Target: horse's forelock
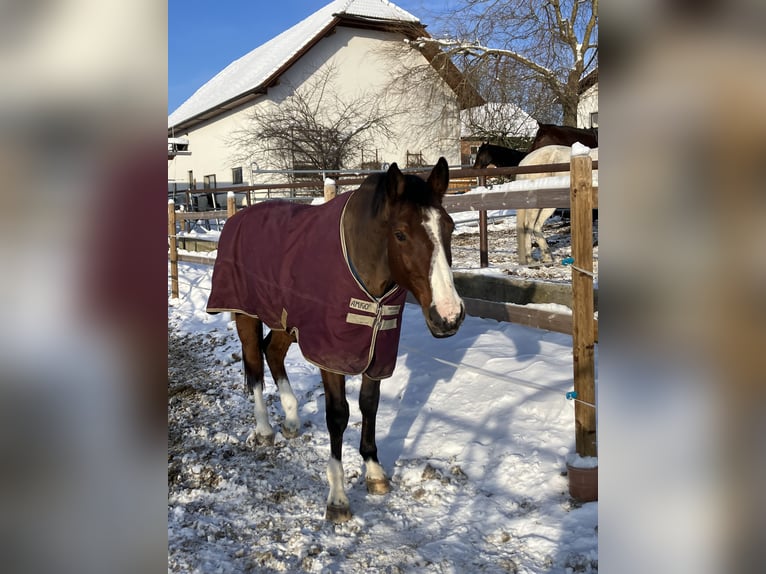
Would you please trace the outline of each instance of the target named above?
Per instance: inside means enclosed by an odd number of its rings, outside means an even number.
[[[406,175],[407,180],[404,192],[401,197],[401,201],[407,202],[419,207],[437,207],[441,205],[441,196],[432,189],[430,185],[419,177],[412,175]]]
[[[396,199],[392,199],[388,192],[388,184],[386,174],[375,174],[367,179],[362,185],[369,185],[374,186],[375,190],[372,205],[373,215],[377,215],[381,213],[387,202],[392,201],[398,204],[409,204],[419,207],[437,207],[441,205],[441,196],[433,191],[429,185],[421,178],[417,176],[408,174],[404,174],[405,182],[403,191]]]

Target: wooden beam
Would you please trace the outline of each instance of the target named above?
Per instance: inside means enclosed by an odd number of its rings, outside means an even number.
[[[573,310],[572,320],[574,387],[578,400],[575,404],[575,433],[576,451],[581,456],[597,457],[596,410],[592,405],[596,405],[595,390],[595,373],[594,350],[595,345],[593,295],[592,162],[588,155],[571,157],[571,208],[572,254],[574,261],[572,268]]]
[[[178,275],[178,259],[176,233],[176,221],[175,202],[171,199],[168,203],[168,225],[169,247],[169,254],[171,281],[171,298],[178,298],[179,294]]]
[[[210,257],[202,256],[186,254],[178,254],[177,259],[179,261],[213,266],[215,263],[215,257]]]
[[[485,268],[489,266],[488,257],[488,235],[487,212],[486,210],[481,210],[479,214],[480,247],[480,267]]]

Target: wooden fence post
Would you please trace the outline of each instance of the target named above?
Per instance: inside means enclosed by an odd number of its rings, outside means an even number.
[[[176,228],[175,205],[174,200],[168,200],[168,225],[169,247],[170,272],[171,276],[171,298],[179,298],[178,271],[178,256],[177,249]]]
[[[589,155],[572,155],[570,184],[572,252],[574,260],[572,271],[573,309],[573,345],[574,389],[579,400],[575,402],[575,417],[576,451],[580,456],[597,457],[596,417],[595,404],[595,375],[594,348],[595,344],[593,290],[593,233],[592,210],[593,203],[592,172],[592,161]]]
[[[324,183],[324,195],[325,203],[336,197],[337,191],[337,186],[335,180],[329,178],[325,178]]]
[[[230,191],[227,194],[227,218],[232,217],[236,212],[236,201],[234,192]]]
[[[488,267],[488,232],[487,211],[482,209],[479,213],[480,257],[480,267],[484,268]]]

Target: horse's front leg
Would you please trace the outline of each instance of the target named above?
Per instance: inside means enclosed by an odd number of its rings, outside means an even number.
[[[321,370],[325,394],[326,420],[331,442],[331,456],[328,464],[327,473],[330,489],[328,497],[325,518],[333,522],[344,522],[350,519],[352,515],[350,509],[349,501],[345,492],[344,483],[344,472],[342,462],[342,449],[343,435],[348,423],[349,415],[349,406],[345,394],[345,376]]]
[[[389,480],[377,457],[377,448],[375,439],[376,425],[376,418],[380,394],[380,381],[371,379],[364,374],[359,399],[360,408],[362,415],[362,430],[360,444],[360,453],[365,463],[366,471],[366,484],[368,492],[372,494],[384,494],[390,491]]]

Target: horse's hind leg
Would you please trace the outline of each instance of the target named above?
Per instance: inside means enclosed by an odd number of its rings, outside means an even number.
[[[285,420],[282,426],[282,432],[285,438],[294,438],[299,435],[300,421],[298,414],[298,402],[294,394],[288,379],[284,364],[284,359],[293,339],[291,335],[283,331],[271,331],[267,337],[265,345],[265,353],[266,359],[278,389],[282,406],[285,413]]]
[[[342,448],[343,434],[347,426],[349,417],[349,406],[345,394],[345,376],[321,370],[325,394],[326,420],[331,442],[331,456],[328,464],[327,475],[330,487],[326,509],[326,519],[333,522],[344,522],[350,519],[352,515],[350,509],[349,501],[346,495],[344,485],[344,472],[342,462]]]
[[[552,253],[542,230],[543,226],[550,216],[551,217],[555,210],[554,208],[539,209],[533,224],[533,232],[540,251],[540,258],[543,263],[552,263]]]
[[[269,422],[267,411],[263,396],[264,367],[262,351],[263,331],[262,322],[258,319],[237,312],[235,318],[238,334],[242,345],[243,359],[246,383],[248,392],[252,394],[254,401],[254,411],[256,422],[255,430],[248,439],[254,439],[256,444],[272,445],[274,441],[274,432]]]
[[[372,494],[384,494],[390,491],[390,485],[389,480],[377,457],[377,448],[375,438],[376,418],[380,394],[380,381],[370,379],[364,374],[359,397],[359,403],[362,416],[362,429],[360,445],[360,453],[365,463],[366,471],[366,484],[368,492]]]
[[[527,209],[520,209],[516,211],[517,247],[519,265],[525,265],[531,263],[532,259],[531,250],[531,235],[532,231],[530,221],[533,216],[533,210]]]

